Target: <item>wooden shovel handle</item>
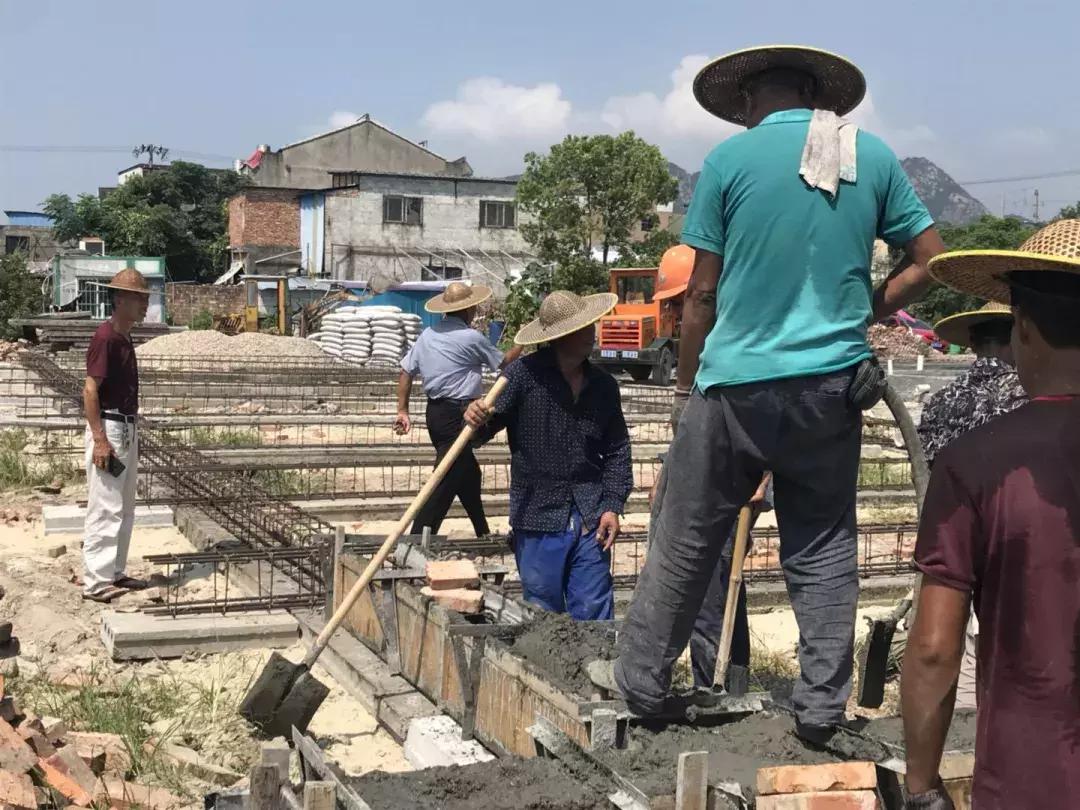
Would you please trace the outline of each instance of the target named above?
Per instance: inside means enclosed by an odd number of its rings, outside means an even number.
[[[744,505],[739,512],[732,562],[727,585],[726,602],[720,642],[714,672],[714,684],[724,688],[729,665],[738,596],[742,585],[743,577],[743,566],[752,519],[750,505]]]
[[[303,660],[303,664],[309,668],[317,659],[358,598],[366,589],[393,549],[396,542],[408,529],[417,514],[467,445],[472,441],[475,431],[471,426],[466,425],[449,450],[386,539],[374,555],[358,580],[344,597],[341,603],[315,641]],[[508,384],[506,377],[499,377],[482,401],[489,407],[493,407],[496,401]]]

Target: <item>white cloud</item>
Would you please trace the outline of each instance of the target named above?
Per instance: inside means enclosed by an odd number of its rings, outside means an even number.
[[[857,108],[847,117],[861,128],[867,130],[880,137],[900,156],[906,156],[937,141],[937,134],[926,124],[916,124],[906,127],[895,127],[888,124],[877,111],[872,93],[868,90],[863,100]]]
[[[458,88],[455,99],[440,101],[429,106],[422,118],[423,124],[435,133],[470,137],[486,142],[508,139],[532,140],[538,137],[557,137],[565,134],[572,109],[571,102],[563,98],[560,87],[553,83],[544,83],[529,87],[509,84],[498,78],[483,77],[466,80]]]
[[[1057,134],[1042,127],[1028,126],[1018,126],[995,132],[991,138],[991,144],[1000,149],[1034,151],[1047,150],[1057,146]]]
[[[740,127],[723,121],[704,110],[693,97],[692,82],[698,71],[711,60],[707,55],[695,54],[684,57],[670,75],[671,86],[662,97],[652,92],[643,92],[631,95],[615,96],[608,99],[601,110],[601,120],[613,130],[632,129],[641,136],[659,142],[662,147],[665,141],[678,140],[692,140],[712,145],[739,131]]]
[[[344,127],[356,122],[361,116],[357,113],[343,110],[333,111],[326,122],[331,129],[336,129]]]

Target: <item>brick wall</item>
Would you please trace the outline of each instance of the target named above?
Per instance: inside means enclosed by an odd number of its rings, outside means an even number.
[[[284,246],[299,247],[300,218],[298,193],[292,190],[251,188],[229,199],[229,245],[236,249],[245,246]]]
[[[192,317],[204,309],[215,315],[223,315],[243,312],[245,301],[244,285],[223,285],[166,283],[166,310],[174,325],[190,325]]]

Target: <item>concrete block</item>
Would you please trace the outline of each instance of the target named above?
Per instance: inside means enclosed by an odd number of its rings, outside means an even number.
[[[189,805],[187,801],[170,793],[164,789],[149,787],[116,779],[104,779],[99,784],[99,788],[95,798],[110,808],[116,807],[120,810],[133,810],[138,807],[147,810],[172,810]]]
[[[123,739],[117,734],[94,732],[69,732],[65,739],[66,746],[76,751],[82,759],[88,763],[92,769],[100,762],[102,767],[102,771],[122,776],[130,770],[132,765],[131,756]]]
[[[483,607],[483,592],[479,590],[460,589],[442,590],[435,590],[428,586],[424,586],[421,591],[422,595],[432,598],[439,604],[449,609],[465,614],[473,614],[481,612]]]
[[[410,724],[404,745],[404,752],[409,762],[417,769],[437,767],[466,765],[489,761],[495,758],[476,741],[462,741],[461,736],[461,727],[450,716],[438,715],[414,719]]]
[[[434,590],[447,590],[479,587],[479,574],[475,563],[471,560],[447,560],[445,561],[432,561],[427,563],[426,570],[428,584]]]
[[[871,762],[840,762],[815,765],[798,765],[762,768],[757,773],[757,790],[760,795],[804,793],[834,791],[873,790],[877,785],[876,766]]]
[[[594,751],[601,751],[616,748],[618,735],[617,714],[613,709],[594,709],[591,716],[590,737],[590,748]]]
[[[757,797],[756,806],[757,810],[879,810],[876,792],[869,790],[836,791],[781,794]]]
[[[244,615],[168,617],[139,614],[106,613],[102,615],[102,639],[113,661],[181,657],[189,652],[216,653],[252,648],[287,647],[295,643],[300,635],[298,623],[289,613],[283,611],[266,614]]]
[[[44,534],[83,532],[87,508],[72,504],[43,506]],[[137,506],[135,510],[134,524],[136,528],[158,528],[173,526],[173,510],[166,506]]]

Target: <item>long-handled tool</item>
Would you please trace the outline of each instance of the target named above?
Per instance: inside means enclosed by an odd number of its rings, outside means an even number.
[[[310,670],[343,620],[379,570],[401,536],[405,533],[419,511],[473,437],[474,428],[466,426],[369,563],[358,580],[344,597],[340,605],[314,641],[310,649],[298,665],[275,652],[240,705],[240,714],[270,736],[291,736],[292,726],[303,732],[328,693],[328,688],[314,677]],[[484,398],[485,404],[492,408],[507,384],[506,378],[500,376]]]
[[[720,642],[715,665],[714,678],[714,685],[725,689],[730,657],[738,599],[743,584],[743,567],[752,519],[751,505],[747,504],[739,510],[731,568],[728,579],[724,617]]]

